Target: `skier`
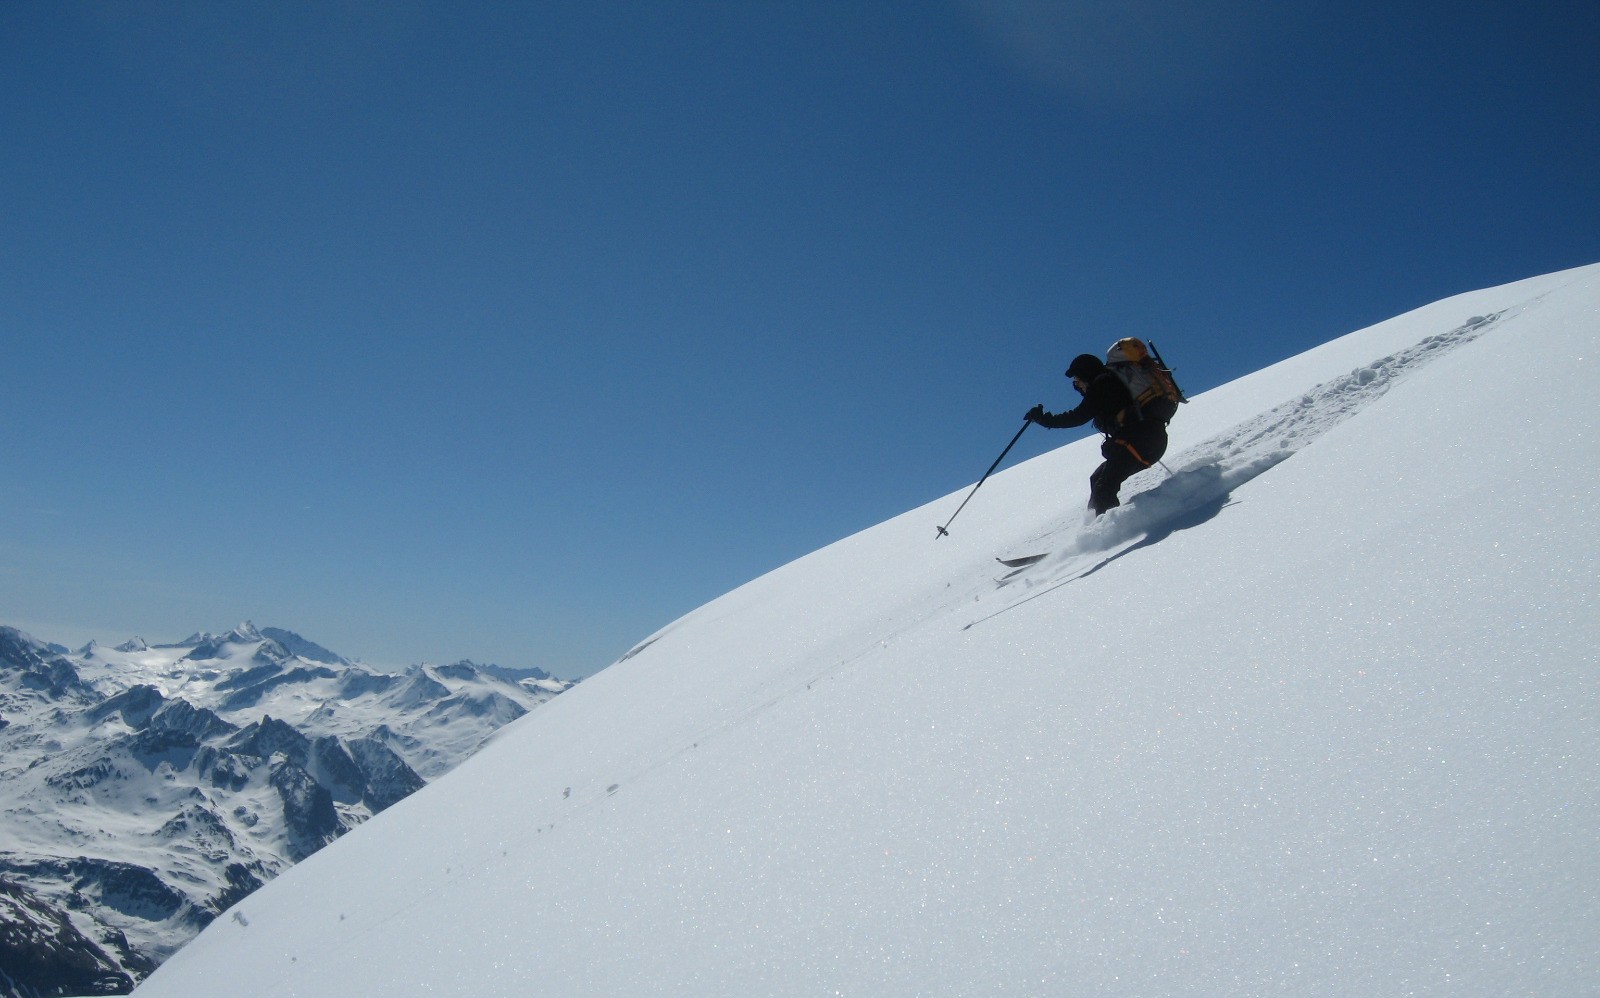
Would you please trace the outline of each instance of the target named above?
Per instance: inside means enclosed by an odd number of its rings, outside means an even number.
[[[1157,418],[1144,419],[1124,382],[1094,355],[1084,354],[1075,358],[1065,373],[1084,399],[1075,409],[1057,414],[1045,411],[1042,405],[1036,405],[1025,414],[1025,419],[1047,428],[1073,428],[1092,422],[1106,437],[1101,449],[1104,461],[1090,477],[1090,506],[1097,516],[1121,504],[1117,494],[1126,479],[1159,461],[1164,454],[1168,443],[1165,423]]]

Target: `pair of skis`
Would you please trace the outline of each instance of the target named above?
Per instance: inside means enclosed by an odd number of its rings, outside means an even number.
[[[1024,573],[1027,569],[1043,560],[1048,554],[1042,553],[1012,558],[996,558],[996,561],[1006,568],[1007,572],[996,580],[1003,586],[1018,576]]]

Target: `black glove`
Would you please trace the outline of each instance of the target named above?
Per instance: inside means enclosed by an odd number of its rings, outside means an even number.
[[[1032,422],[1039,422],[1045,415],[1045,411],[1042,404],[1037,404],[1025,413],[1025,420]]]

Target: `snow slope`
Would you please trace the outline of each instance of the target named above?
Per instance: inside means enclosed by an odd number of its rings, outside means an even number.
[[[614,666],[507,728],[467,763],[272,882],[160,968],[138,995],[566,994],[571,995],[1579,994],[1600,992],[1600,719],[1597,715],[1596,479],[1600,265],[1452,298],[1340,339],[1197,398],[1175,421],[1168,466],[1129,483],[1138,498],[1087,528],[1080,511],[1099,442],[1082,439],[992,478],[943,540],[934,535],[966,490],[862,532],[745,585],[667,627]],[[1001,585],[995,556],[1047,550],[1052,556]]]

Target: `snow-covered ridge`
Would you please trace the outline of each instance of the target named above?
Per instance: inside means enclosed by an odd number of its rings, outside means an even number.
[[[502,734],[462,766],[248,898],[145,981],[141,996],[389,993],[651,995],[1590,994],[1600,992],[1600,732],[1597,460],[1600,456],[1600,266],[1451,298],[1340,339],[1196,398],[1174,421],[1167,471],[1145,475],[1125,506],[1086,527],[1081,509],[1099,441],[1087,438],[992,477],[947,539],[934,536],[971,485],[752,581],[643,640],[628,657]],[[1050,556],[1011,579],[994,558],[1037,551]]]
[[[464,662],[387,674],[350,661],[289,631],[245,624],[223,635],[199,633],[180,643],[153,646],[139,637],[109,649],[93,642],[73,653],[0,626],[0,916],[15,929],[0,942],[0,996],[34,992],[123,993],[221,912],[279,873],[459,763],[502,726],[544,703],[570,685],[541,672],[518,672]]]

